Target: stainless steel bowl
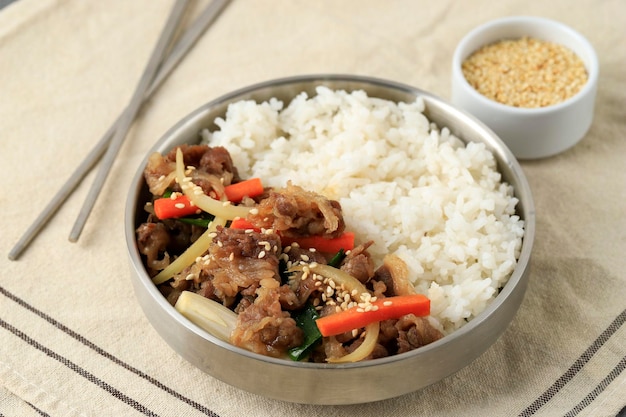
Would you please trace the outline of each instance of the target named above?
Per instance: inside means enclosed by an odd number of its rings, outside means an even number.
[[[235,347],[210,335],[179,314],[164,298],[146,273],[135,240],[135,229],[140,221],[143,202],[149,196],[142,174],[148,154],[139,167],[131,186],[126,206],[125,231],[132,273],[131,279],[139,303],[151,323],[164,340],[182,357],[211,376],[244,390],[267,397],[291,402],[313,404],[349,404],[369,402],[395,397],[426,387],[462,369],[487,350],[509,325],[522,301],[527,285],[531,252],[535,231],[534,205],[529,185],[515,157],[497,136],[479,121],[429,93],[413,87],[384,80],[348,75],[315,75],[286,78],[262,83],[238,90],[207,103],[186,117],[169,130],[150,151],[165,152],[182,143],[198,143],[201,128],[217,129],[212,120],[225,114],[228,104],[243,99],[266,100],[275,97],[287,103],[300,92],[306,91],[313,96],[316,86],[323,85],[333,89],[364,90],[370,96],[397,101],[411,101],[422,95],[426,106],[425,116],[442,127],[446,126],[464,141],[483,142],[494,153],[504,180],[511,184],[519,201],[517,212],[525,222],[525,235],[518,264],[510,279],[494,301],[478,316],[459,330],[427,346],[399,355],[364,362],[345,364],[319,364],[294,362],[267,357]]]

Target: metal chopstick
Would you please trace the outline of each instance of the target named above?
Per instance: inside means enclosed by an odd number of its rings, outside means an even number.
[[[10,260],[17,260],[20,256],[50,219],[57,213],[59,209],[83,179],[105,152],[120,121],[121,115],[98,142],[55,195],[52,199],[11,250],[8,256]],[[159,68],[158,72],[145,95],[144,101],[152,95],[204,32],[223,10],[230,0],[215,0],[210,3],[185,32],[172,49],[171,53]]]
[[[149,60],[138,85],[135,90],[128,106],[123,113],[119,124],[104,156],[99,169],[69,236],[71,242],[77,241],[92,210],[118,153],[143,101],[143,97],[147,90],[151,81],[154,77],[169,44],[174,35],[187,7],[188,0],[177,0]]]

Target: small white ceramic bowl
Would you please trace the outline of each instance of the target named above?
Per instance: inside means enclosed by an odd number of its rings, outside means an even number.
[[[518,159],[534,159],[548,157],[564,151],[579,142],[587,132],[592,122],[599,70],[598,60],[594,49],[585,37],[569,27],[559,22],[545,18],[524,16],[496,19],[476,28],[466,35],[458,45],[453,55],[452,72],[452,103],[475,116],[493,130],[505,143]],[[469,84],[462,72],[462,63],[474,52],[483,46],[507,39],[517,39],[527,37],[560,44],[570,49],[584,62],[588,75],[588,81],[577,94],[558,104],[537,108],[524,108],[505,105],[490,99],[480,93]]]

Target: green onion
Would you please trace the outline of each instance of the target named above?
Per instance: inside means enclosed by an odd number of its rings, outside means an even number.
[[[344,249],[340,249],[331,259],[328,263],[328,265],[337,268],[341,265],[341,262],[345,259],[346,255]]]
[[[184,223],[204,228],[207,228],[208,226],[214,218],[215,217],[204,217],[198,218],[183,217],[176,219]]]
[[[322,336],[315,322],[319,315],[314,306],[308,304],[307,307],[292,315],[298,327],[302,329],[304,333],[304,341],[301,346],[290,349],[288,352],[290,358],[295,361],[299,361],[307,357],[315,347],[321,341]]]

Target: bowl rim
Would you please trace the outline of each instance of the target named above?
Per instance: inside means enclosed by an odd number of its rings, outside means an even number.
[[[517,160],[504,142],[489,128],[474,116],[454,106],[447,101],[431,93],[416,87],[394,81],[369,76],[345,74],[326,73],[289,76],[255,83],[221,95],[196,108],[181,119],[164,133],[145,155],[138,167],[131,184],[131,188],[126,200],[124,226],[128,256],[142,286],[164,311],[179,324],[200,337],[220,347],[242,355],[249,359],[265,362],[285,367],[306,368],[318,370],[330,370],[364,368],[380,366],[405,360],[448,344],[481,326],[486,319],[495,314],[502,304],[508,299],[530,268],[530,260],[535,233],[535,207],[530,187],[523,171]],[[370,84],[425,98],[445,107],[463,117],[465,122],[473,124],[498,145],[498,149],[489,149],[503,160],[497,163],[507,165],[518,178],[521,186],[514,190],[520,204],[523,200],[525,215],[524,221],[524,235],[521,249],[516,268],[504,286],[486,308],[465,325],[440,339],[427,345],[411,351],[382,358],[352,363],[344,363],[336,364],[300,362],[266,356],[235,346],[212,335],[190,321],[177,311],[160,292],[147,274],[137,247],[135,237],[135,214],[138,208],[137,199],[142,186],[144,168],[150,154],[161,148],[171,140],[171,136],[204,114],[210,109],[228,102],[236,98],[270,87],[277,87],[304,82],[353,82]]]
[[[595,91],[599,76],[599,63],[596,51],[590,41],[578,31],[559,21],[543,17],[521,15],[523,16],[508,16],[488,21],[474,28],[464,36],[457,45],[453,53],[452,64],[452,74],[461,88],[475,100],[484,106],[496,111],[522,115],[529,115],[547,114],[560,111],[576,104]],[[488,31],[518,24],[525,24],[531,27],[537,27],[548,28],[553,31],[563,33],[576,41],[586,52],[589,62],[575,52],[585,65],[588,76],[587,82],[576,94],[558,103],[538,108],[518,107],[504,104],[486,97],[475,89],[466,79],[461,69],[463,61],[478,49],[476,48],[466,53],[467,45],[477,37]]]

